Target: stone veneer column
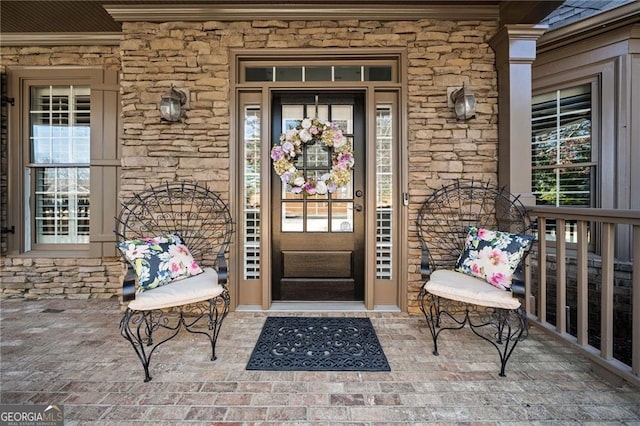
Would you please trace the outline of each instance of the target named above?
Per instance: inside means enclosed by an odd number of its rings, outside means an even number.
[[[498,136],[499,140],[498,151],[498,183],[512,193],[521,196],[521,201],[526,205],[535,205],[535,199],[531,191],[531,111],[532,63],[536,56],[536,40],[546,31],[546,26],[523,24],[505,25],[489,42],[496,54],[496,66],[498,71],[499,115]]]

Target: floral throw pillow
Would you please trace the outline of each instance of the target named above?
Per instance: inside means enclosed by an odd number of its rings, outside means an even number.
[[[180,236],[170,234],[158,237],[137,239],[121,242],[116,245],[127,260],[133,266],[138,278],[138,293],[204,272],[194,259]]]
[[[493,286],[505,290],[510,290],[512,277],[523,256],[529,249],[535,237],[528,235],[513,234],[506,232],[488,230],[471,226],[468,232],[464,249],[453,270],[483,279]]]

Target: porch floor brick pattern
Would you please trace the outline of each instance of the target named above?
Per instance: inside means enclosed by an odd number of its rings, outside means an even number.
[[[530,337],[519,345],[507,367],[507,378],[499,378],[496,351],[467,331],[443,334],[439,357],[433,356],[430,336],[423,318],[401,313],[328,313],[327,316],[365,316],[371,319],[391,367],[391,372],[366,372],[246,371],[245,367],[267,316],[274,314],[258,312],[231,312],[224,322],[216,351],[218,360],[210,362],[207,339],[186,333],[160,347],[151,364],[152,381],[144,384],[142,369],[129,344],[119,335],[120,307],[117,300],[50,300],[0,300],[0,404],[64,404],[66,425],[92,424],[119,425],[126,421],[141,424],[313,424],[345,423],[363,425],[400,423],[409,424],[476,422],[483,424],[581,424],[588,423],[640,425],[640,389],[627,383],[612,384],[591,371],[591,364],[573,349],[555,341],[535,328],[531,329]],[[290,315],[321,316],[317,311]]]

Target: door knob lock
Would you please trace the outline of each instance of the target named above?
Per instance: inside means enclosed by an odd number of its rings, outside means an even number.
[[[363,210],[363,206],[360,204],[356,204],[354,207],[355,210],[359,212],[361,212]]]

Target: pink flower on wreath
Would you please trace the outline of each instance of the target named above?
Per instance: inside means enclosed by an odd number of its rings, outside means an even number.
[[[283,146],[277,145],[272,148],[271,153],[271,158],[276,161],[282,159],[284,156],[284,151],[282,147]]]
[[[288,141],[286,141],[280,146],[283,148],[281,148],[283,152],[293,156],[295,155],[295,148],[294,144]]]
[[[341,148],[346,143],[346,139],[343,135],[342,131],[338,129],[334,131],[333,136],[333,146],[336,148]]]
[[[285,140],[291,141],[295,139],[297,137],[298,133],[296,129],[290,129],[286,132],[285,136]]]
[[[343,153],[338,156],[338,163],[336,164],[336,168],[339,169],[347,169],[353,165],[353,157],[351,153]]]
[[[288,183],[290,181],[291,173],[289,172],[284,172],[280,177],[282,182],[284,183]]]
[[[306,183],[303,189],[306,193],[310,195],[314,195],[316,193],[316,189],[314,185],[311,183]]]

